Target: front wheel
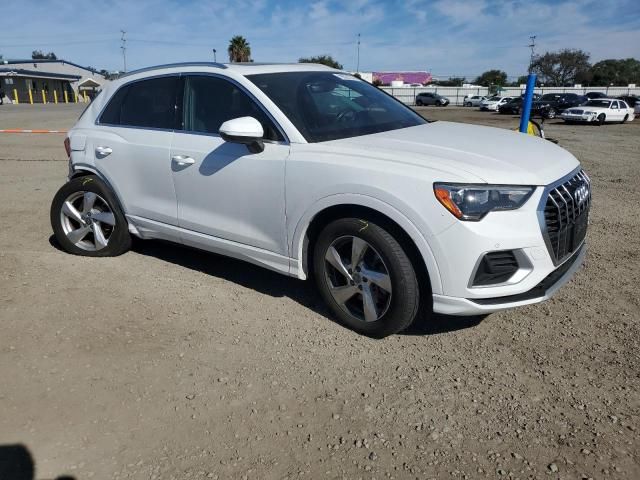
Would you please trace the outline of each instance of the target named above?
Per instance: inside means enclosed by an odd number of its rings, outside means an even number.
[[[127,222],[115,196],[107,186],[96,175],[89,175],[71,180],[60,188],[53,199],[50,212],[50,220],[56,239],[62,248],[68,252],[77,255],[97,257],[116,256],[125,252],[132,246]]]
[[[415,270],[406,252],[396,238],[380,225],[366,219],[344,218],[332,222],[325,227],[318,237],[313,252],[313,261],[315,281],[325,302],[342,323],[359,333],[379,338],[399,332],[407,328],[416,317],[420,301],[419,286]]]
[[[550,109],[549,109],[546,115],[548,119],[554,119],[556,116],[556,110],[552,108]]]
[[[601,126],[605,123],[606,119],[606,117],[604,113],[602,114],[600,114],[597,118],[597,123],[600,127]]]
[[[417,100],[416,102],[416,106],[423,106],[423,104],[421,100]]]

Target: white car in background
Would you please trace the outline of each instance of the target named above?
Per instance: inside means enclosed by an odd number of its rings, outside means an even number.
[[[487,111],[498,111],[499,107],[505,104],[515,97],[506,97],[494,96],[484,100],[480,102],[480,110]]]
[[[477,95],[466,95],[463,100],[463,106],[468,107],[476,107],[480,106],[481,102],[487,98],[485,96]]]
[[[567,123],[578,122],[603,124],[607,122],[618,122],[622,123],[633,120],[635,117],[634,109],[628,106],[625,101],[616,99],[600,98],[591,100],[584,105],[567,109],[561,114],[561,118]]]

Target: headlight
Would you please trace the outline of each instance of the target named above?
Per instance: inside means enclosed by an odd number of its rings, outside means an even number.
[[[584,111],[584,114],[589,115],[593,115],[597,113],[598,112],[590,111]]]
[[[458,219],[468,221],[479,221],[488,213],[492,211],[509,210],[514,210],[524,205],[534,191],[535,187],[527,186],[480,185],[434,183],[434,190],[435,196],[444,207]]]

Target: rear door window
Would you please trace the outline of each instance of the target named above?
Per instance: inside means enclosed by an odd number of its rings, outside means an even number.
[[[253,117],[261,123],[264,133],[264,138],[268,140],[280,141],[284,140],[278,129],[255,100],[232,82],[215,76],[200,76],[195,75],[187,77],[185,85],[184,103],[183,107],[184,113],[184,131],[218,134],[221,125],[228,120],[243,117]]]
[[[164,129],[173,129],[175,122],[175,111],[177,87],[179,79],[176,75],[156,78],[133,82],[120,88],[112,98],[100,118],[100,124],[145,128]]]

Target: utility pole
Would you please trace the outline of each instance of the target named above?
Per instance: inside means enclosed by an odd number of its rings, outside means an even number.
[[[214,63],[217,63],[217,60],[216,55],[217,51],[214,47],[212,50],[213,51],[214,59]]]
[[[121,48],[123,56],[123,70],[126,74],[127,69],[126,60],[126,31],[122,30],[121,30],[121,35],[122,33],[121,40]]]
[[[530,61],[529,69],[529,73],[531,73],[535,56],[535,50],[534,52],[535,47],[535,43],[536,37],[535,35],[531,36],[530,37],[531,43],[527,46],[532,49],[531,50]]]
[[[360,54],[360,39],[361,35],[359,32],[357,35],[358,40],[357,41],[357,65],[356,72],[359,73]]]

